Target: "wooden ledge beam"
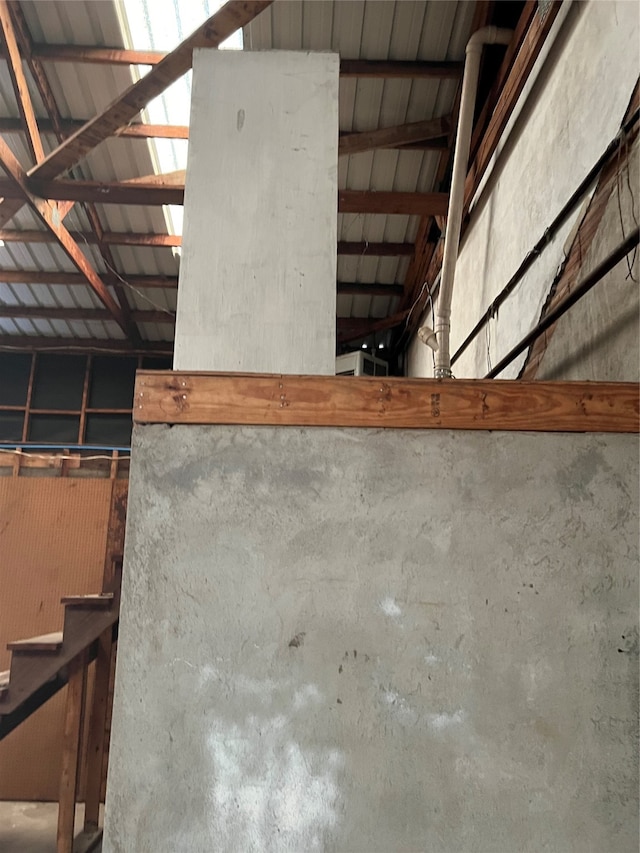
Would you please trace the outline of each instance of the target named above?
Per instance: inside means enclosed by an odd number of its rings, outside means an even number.
[[[639,405],[637,384],[631,383],[480,381],[380,378],[138,371],[134,396],[134,421],[138,423],[324,426],[390,428],[637,433],[639,429]]]

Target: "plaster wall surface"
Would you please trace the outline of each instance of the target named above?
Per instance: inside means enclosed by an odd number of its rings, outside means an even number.
[[[240,52],[199,49],[195,51],[183,242],[178,297],[174,359],[175,369],[320,374],[335,374],[338,99],[338,54],[276,51]]]
[[[459,253],[452,306],[451,351],[455,352],[620,129],[637,78],[640,58],[640,19],[637,2],[590,0],[564,4],[492,161],[489,174],[474,203],[471,221]],[[555,274],[565,254],[565,244],[581,214],[579,205],[504,304],[452,368],[456,377],[483,377],[537,323]],[[611,310],[612,290],[599,283],[590,298],[592,319],[604,315],[596,325],[585,324],[559,330],[555,347],[566,345],[567,355],[579,349],[586,353],[588,341],[596,339],[590,364],[580,371],[578,358],[566,372],[556,370],[556,378],[610,378],[632,380],[638,376],[638,344],[629,347],[630,318],[622,335],[613,317],[637,306],[637,293],[624,292],[629,303]],[[410,376],[433,376],[432,353],[415,338],[410,347],[407,370]],[[623,240],[619,225],[608,230],[601,257],[606,255]],[[525,352],[500,374],[500,378],[516,378],[526,356]],[[634,188],[636,215],[640,204],[637,182]],[[608,363],[617,366],[614,376]],[[579,347],[573,335],[578,331]],[[638,330],[636,307],[635,336]]]
[[[104,846],[105,853],[207,853],[215,851],[429,851],[433,853],[636,853],[638,846],[638,765],[638,445],[636,436],[256,427],[135,426]]]

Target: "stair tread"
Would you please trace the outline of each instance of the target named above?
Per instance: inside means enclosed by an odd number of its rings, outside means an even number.
[[[10,670],[0,672],[0,690],[7,687],[9,683],[10,677]]]
[[[10,642],[7,645],[7,649],[12,651],[29,650],[55,651],[62,645],[63,639],[63,632],[59,631]]]
[[[90,605],[94,604],[103,605],[109,605],[113,600],[113,593],[101,593],[97,594],[62,596],[61,603],[65,605],[80,605],[85,604]]]

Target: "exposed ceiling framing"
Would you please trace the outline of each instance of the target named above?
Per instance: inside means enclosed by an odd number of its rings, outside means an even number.
[[[180,249],[182,238],[164,230],[114,230],[110,225],[110,207],[149,209],[183,204],[184,172],[97,180],[93,173],[104,144],[130,145],[151,139],[188,140],[188,126],[149,124],[141,114],[148,103],[189,70],[194,47],[216,47],[238,28],[247,28],[274,0],[231,0],[171,52],[129,50],[119,46],[46,43],[32,38],[22,2],[0,0],[0,33],[16,109],[0,117],[0,163],[7,176],[0,179],[0,241],[21,250],[21,259],[0,269],[0,285],[51,288],[52,299],[42,300],[0,299],[0,317],[17,321],[48,320],[53,322],[45,338],[35,324],[28,335],[21,324],[10,334],[0,334],[0,347],[33,348],[37,346],[157,352],[170,351],[175,299],[167,307],[139,304],[130,292],[176,292],[177,275],[142,273],[143,260],[132,273],[126,260],[136,252]],[[344,181],[338,195],[338,211],[351,224],[339,235],[338,256],[359,266],[375,261],[377,269],[368,280],[338,274],[337,296],[350,300],[349,316],[337,316],[338,344],[352,344],[370,336],[393,333],[398,350],[415,330],[439,267],[438,237],[445,223],[448,201],[446,180],[456,120],[457,98],[441,114],[406,112],[401,123],[378,117],[379,124],[341,125],[339,151],[343,165],[351,172],[354,157],[402,156],[435,157],[433,175],[407,187],[381,175],[383,187],[357,188]],[[472,144],[473,163],[467,182],[467,206],[473,196],[560,5],[554,2],[543,18],[536,14],[537,3],[528,0],[483,109],[479,113]],[[390,57],[344,55],[340,63],[341,89],[368,81],[459,85],[463,66],[459,48],[452,59],[445,45],[439,56],[402,59],[403,45]],[[71,62],[74,67],[99,66],[110,75],[113,68],[146,65],[151,69],[93,116],[70,115],[57,100],[52,71]],[[472,31],[491,21],[495,3],[477,0],[465,19],[465,3],[457,3],[461,46]],[[117,331],[98,338],[61,336],[53,321],[81,321]],[[29,253],[39,246],[62,252],[73,268],[29,262]],[[404,217],[406,237],[388,237],[389,228],[376,226],[377,218]],[[88,287],[95,298],[66,304],[55,295],[82,292]],[[158,324],[167,340],[151,340],[147,334],[148,324]],[[450,6],[447,13],[450,29],[455,16]],[[434,14],[426,0],[421,14]],[[37,217],[33,223],[23,215],[26,209]],[[15,152],[27,151],[30,162]]]

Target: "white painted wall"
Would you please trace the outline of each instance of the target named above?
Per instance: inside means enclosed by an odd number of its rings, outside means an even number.
[[[639,3],[591,0],[587,2],[565,2],[493,160],[491,169],[472,212],[472,220],[460,251],[452,307],[451,350],[455,352],[618,131],[633,90],[639,71]],[[536,324],[553,278],[563,256],[564,245],[579,215],[579,207],[501,308],[499,314],[479,336],[452,368],[457,377],[482,377],[504,355]],[[408,374],[414,376],[432,376],[432,353],[416,339],[409,349]],[[516,378],[524,359],[525,353],[501,374],[501,378]],[[637,369],[637,351],[623,370]],[[609,251],[623,238],[612,233]],[[593,331],[585,326],[581,332],[588,341]]]
[[[184,234],[178,295],[174,369],[288,373],[335,374],[338,97],[339,62],[336,53],[254,52],[195,50],[190,139],[185,198]]]

